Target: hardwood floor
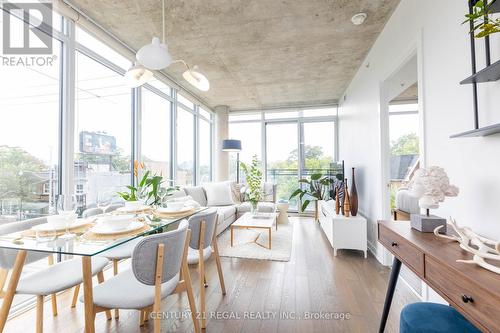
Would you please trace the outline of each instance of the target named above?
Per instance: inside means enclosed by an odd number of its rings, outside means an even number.
[[[380,265],[372,255],[365,260],[361,251],[338,251],[338,257],[333,257],[333,252],[317,224],[313,223],[312,219],[294,218],[294,243],[291,260],[287,262],[265,261],[230,258],[221,258],[228,295],[223,296],[220,291],[215,262],[212,257],[206,264],[208,286],[206,290],[207,304],[207,332],[377,332],[389,274],[389,269]],[[72,292],[66,292],[58,296],[58,317],[52,317],[50,299],[45,302],[44,332],[82,332],[84,327],[83,304],[79,303],[75,309],[70,309]],[[172,295],[163,302],[162,309],[169,318],[162,321],[162,332],[191,332],[193,328],[186,295]],[[153,332],[152,321],[139,329],[139,312],[120,310],[120,319],[107,321],[103,312],[96,316],[96,332]],[[403,305],[417,300],[406,285],[400,282],[397,287],[386,332],[398,332],[399,313]],[[8,320],[5,332],[34,332],[36,311],[33,309]],[[196,268],[191,268],[191,274],[198,308],[198,276]],[[325,316],[342,316],[350,316],[345,319],[325,319]],[[128,262],[120,263],[120,270],[126,269]],[[112,275],[112,269],[105,272],[106,279]],[[316,317],[313,319],[304,319],[307,315]]]

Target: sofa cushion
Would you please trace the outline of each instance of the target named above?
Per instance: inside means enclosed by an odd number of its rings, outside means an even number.
[[[271,202],[259,202],[257,207],[257,211],[259,212],[266,213],[271,213],[275,212],[275,204]],[[251,212],[251,205],[249,202],[245,202],[237,206],[237,208],[238,216],[240,216],[247,212]]]
[[[236,207],[235,205],[231,205],[229,206],[220,206],[216,207],[218,215],[218,223],[220,223],[225,220],[235,215],[236,213]]]
[[[261,201],[266,202],[274,202],[275,193],[274,192],[274,184],[269,182],[264,182],[262,185],[262,190],[263,190],[262,194],[262,198]]]
[[[243,200],[241,190],[241,184],[240,184],[236,182],[231,182],[230,185],[232,194],[233,202],[236,204],[240,204]]]
[[[202,206],[207,206],[207,198],[204,190],[202,186],[193,186],[191,187],[185,187],[183,188],[186,193],[186,194],[190,196]]]
[[[225,206],[234,204],[232,197],[231,187],[230,186],[230,182],[227,181],[223,182],[215,182],[202,184],[205,191],[207,199],[207,206]]]

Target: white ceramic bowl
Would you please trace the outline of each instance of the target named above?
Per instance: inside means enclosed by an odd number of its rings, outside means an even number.
[[[167,205],[167,209],[170,211],[178,211],[184,208],[184,202],[168,202]]]
[[[99,219],[99,223],[113,231],[124,230],[130,225],[133,220],[134,216],[135,215],[109,215],[111,216],[106,216]]]
[[[50,226],[55,229],[61,229],[66,227],[68,222],[68,216],[62,215],[50,215],[52,216],[47,216],[47,221]]]

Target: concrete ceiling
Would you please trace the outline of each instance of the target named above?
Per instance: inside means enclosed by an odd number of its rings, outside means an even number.
[[[201,92],[193,88],[192,92],[213,107],[217,105],[227,105],[232,109],[247,109],[305,104],[335,103],[339,99],[396,6],[400,0],[182,0],[167,0],[167,43],[174,59],[183,59],[191,65],[197,64],[208,77],[211,83],[211,91]],[[161,36],[161,0],[116,0],[106,1],[84,0],[71,0],[70,2],[123,41],[136,50],[150,42],[152,36]],[[184,82],[181,75],[184,69],[181,64],[173,64],[165,71],[179,82]],[[367,12],[368,18],[363,26],[354,26],[349,19],[358,12]]]
[[[414,101],[418,100],[418,83],[415,83],[409,87],[405,90],[399,95],[391,101]]]

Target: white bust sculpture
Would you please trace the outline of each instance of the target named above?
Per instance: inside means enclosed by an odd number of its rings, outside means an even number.
[[[458,195],[459,191],[458,187],[451,185],[448,177],[443,168],[436,166],[432,166],[427,168],[422,168],[416,171],[414,176],[410,184],[410,192],[412,196],[419,198],[419,206],[422,208],[427,210],[427,216],[429,209],[435,209],[439,207],[439,203],[444,201],[446,197],[454,197]]]

